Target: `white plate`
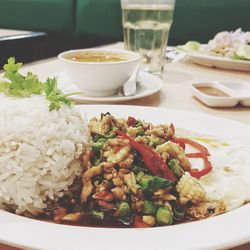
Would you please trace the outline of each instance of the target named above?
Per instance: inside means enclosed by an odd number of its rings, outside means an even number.
[[[205,54],[190,52],[185,52],[189,57],[190,61],[197,64],[209,67],[214,67],[224,69],[237,70],[246,71],[250,71],[250,61],[232,59],[223,57],[206,55]]]
[[[235,246],[250,241],[250,204],[241,207],[233,211],[219,216],[204,220],[165,227],[146,229],[129,229],[93,228],[61,225],[34,220],[15,215],[4,211],[0,211],[0,241],[14,245],[33,249],[70,250],[86,249],[97,250],[136,250],[164,250],[168,249],[175,250],[189,250],[222,249]],[[103,112],[110,112],[114,115],[120,117],[126,117],[130,115],[156,123],[165,123],[173,122],[177,127],[181,127],[201,133],[211,134],[217,137],[224,138],[233,136],[241,140],[250,140],[250,126],[227,120],[200,114],[177,110],[132,106],[106,105],[83,105],[82,108],[86,110],[88,117],[96,116]]]
[[[107,97],[93,97],[87,96],[83,94],[82,95],[78,95],[70,96],[71,99],[79,103],[87,103],[91,102],[100,103],[118,103],[136,99],[145,97],[153,94],[159,91],[163,85],[164,82],[158,77],[148,73],[142,72],[140,72],[140,77],[141,81],[137,86],[136,94],[132,96],[125,96],[120,92],[117,94],[113,96]],[[65,72],[61,72],[53,75],[57,78],[58,83],[58,87],[66,94],[77,91],[81,91],[77,86],[73,84]]]

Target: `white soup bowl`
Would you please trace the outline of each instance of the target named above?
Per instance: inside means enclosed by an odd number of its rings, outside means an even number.
[[[125,84],[136,69],[139,62],[140,58],[139,54],[132,52],[124,50],[108,49],[82,49],[78,50],[72,50],[64,52],[58,55],[59,60],[63,62],[65,66],[65,70],[73,84],[77,85],[86,95],[96,97],[100,97],[111,96],[117,93],[120,88]],[[94,62],[84,61],[79,61],[72,59],[74,56],[87,54],[91,55],[91,53],[103,55],[116,55],[120,56],[121,60],[117,61]]]

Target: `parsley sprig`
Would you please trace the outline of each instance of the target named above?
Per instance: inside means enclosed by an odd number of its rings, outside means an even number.
[[[30,97],[34,95],[40,95],[44,94],[47,100],[50,101],[49,109],[50,111],[54,110],[58,110],[64,104],[70,107],[74,103],[67,96],[78,94],[80,93],[78,92],[67,94],[63,94],[61,90],[59,90],[57,86],[57,82],[55,78],[47,78],[46,82],[41,82],[35,74],[28,72],[26,76],[22,75],[19,71],[22,66],[22,63],[16,63],[14,57],[10,57],[7,64],[3,66],[4,73],[1,80],[0,78],[0,92],[7,96],[11,96],[21,98]]]

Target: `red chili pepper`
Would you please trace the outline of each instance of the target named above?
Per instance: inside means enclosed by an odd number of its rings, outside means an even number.
[[[134,126],[136,124],[137,120],[133,117],[129,116],[127,120],[127,125],[130,126]]]
[[[212,169],[213,168],[211,163],[208,159],[207,155],[205,155],[201,153],[195,153],[191,154],[187,154],[188,157],[193,158],[202,158],[204,162],[204,168],[201,170],[196,169],[192,169],[189,171],[190,175],[198,179],[205,175],[209,173]]]
[[[184,143],[184,144],[188,144],[193,147],[197,149],[200,152],[208,156],[210,155],[209,152],[206,147],[205,147],[197,142],[194,141],[190,139],[184,138],[174,138],[176,139],[172,139],[171,141],[180,145]]]
[[[185,151],[186,145],[185,147],[185,143],[179,140],[173,139],[170,140],[170,141],[177,144]]]
[[[207,174],[212,170],[212,165],[210,161],[208,159],[208,155],[203,153],[204,152],[199,152],[195,153],[190,153],[186,154],[187,157],[192,158],[202,158],[204,163],[204,168],[201,170],[196,169],[192,169],[189,171],[190,175],[198,179]]]
[[[189,172],[191,175],[192,176],[198,179],[207,174],[212,170],[212,165],[210,161],[209,162],[208,157],[210,154],[206,147],[205,147],[197,142],[194,141],[190,139],[184,138],[176,138],[172,140],[171,141],[178,144],[183,148],[183,143],[185,149],[185,144],[188,144],[198,150],[200,152],[191,153],[187,153],[186,156],[190,158],[199,158],[203,159],[204,163],[204,168],[201,170],[195,169],[191,169]]]
[[[148,146],[147,145],[138,143],[131,138],[120,130],[118,130],[115,132],[121,136],[122,136],[130,141],[131,146],[137,150],[141,155],[145,164],[145,165],[154,175],[158,176],[163,177],[172,181],[176,181],[177,180],[173,173],[170,170],[168,166],[164,160]]]
[[[134,221],[134,227],[137,228],[147,228],[151,226],[147,224],[143,221],[142,216],[135,216]]]
[[[190,158],[204,158],[204,156],[207,156],[203,153],[198,152],[196,153],[187,153],[186,156]]]

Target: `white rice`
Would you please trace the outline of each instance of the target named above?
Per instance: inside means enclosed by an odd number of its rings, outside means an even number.
[[[46,206],[46,198],[53,199],[62,196],[64,192],[72,183],[76,176],[82,172],[80,159],[79,159],[85,148],[89,138],[86,119],[84,113],[79,111],[77,107],[69,108],[65,106],[58,110],[50,112],[48,108],[49,104],[44,98],[38,97],[33,98],[19,99],[0,99],[0,207],[14,207],[16,213],[20,214],[27,211],[33,214],[41,213]]]

